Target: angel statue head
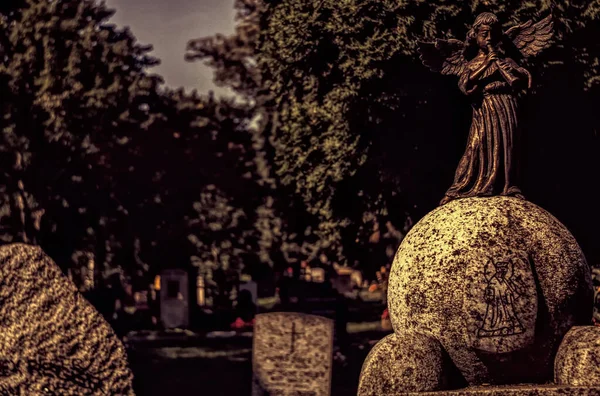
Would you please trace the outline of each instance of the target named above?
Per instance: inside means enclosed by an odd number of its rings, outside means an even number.
[[[473,99],[473,120],[466,150],[458,165],[453,184],[447,191],[440,204],[459,198],[500,195],[524,198],[517,183],[517,160],[515,147],[519,141],[517,109],[520,92],[532,87],[532,77],[522,60],[535,56],[550,46],[553,33],[552,14],[536,23],[531,20],[503,31],[497,16],[488,12],[478,15],[464,42],[456,39],[437,39],[434,43],[419,42],[418,47],[423,64],[434,71],[459,77],[459,90]]]
[[[496,15],[492,13],[486,12],[478,15],[472,27],[468,33],[466,43],[467,48],[472,47],[484,50],[488,49],[490,45],[495,46],[500,39],[501,35],[502,35],[501,26]]]

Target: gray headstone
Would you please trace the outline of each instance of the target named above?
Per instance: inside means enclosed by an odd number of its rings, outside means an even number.
[[[253,281],[250,281],[239,285],[239,293],[243,290],[247,290],[252,296],[252,301],[255,305],[257,303],[258,293],[257,283]]]
[[[161,283],[160,304],[161,320],[165,328],[187,327],[189,324],[188,274],[183,270],[175,269],[161,271]]]
[[[253,361],[253,379],[252,396],[329,396],[331,388],[332,355],[333,339],[333,321],[329,319],[318,316],[295,313],[268,313],[257,315],[254,330]]]

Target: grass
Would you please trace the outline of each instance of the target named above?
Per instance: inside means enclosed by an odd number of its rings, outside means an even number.
[[[161,348],[156,348],[152,350],[152,354],[163,359],[190,359],[199,358],[204,359],[227,358],[238,358],[244,356],[250,357],[252,350],[251,348],[246,348],[226,350],[216,350],[212,348],[202,347],[163,347]]]
[[[271,297],[259,298],[257,300],[257,306],[263,309],[272,309],[278,302],[279,304],[279,299],[276,295]]]
[[[381,331],[382,329],[380,320],[376,322],[369,322],[353,323],[351,322],[347,324],[347,332],[351,334],[373,331]]]

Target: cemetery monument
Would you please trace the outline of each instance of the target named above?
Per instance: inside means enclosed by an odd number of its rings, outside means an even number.
[[[253,373],[252,396],[329,396],[331,387],[332,354],[333,344],[333,321],[323,317],[298,313],[280,312],[282,313],[269,313],[257,315],[254,330],[253,361]]]
[[[518,94],[531,87],[532,77],[522,61],[538,54],[552,43],[553,24],[551,15],[536,23],[529,21],[503,32],[497,17],[489,12],[477,16],[465,42],[452,39],[419,44],[422,62],[432,70],[458,77],[460,90],[472,99],[473,117],[466,150],[457,168],[454,180],[438,207],[417,223],[405,237],[395,256],[389,280],[388,305],[394,332],[375,345],[364,363],[359,384],[359,395],[443,394],[449,395],[600,395],[600,327],[591,326],[592,306],[591,274],[583,253],[571,233],[551,214],[525,199],[518,185]]]
[[[162,323],[165,329],[178,328],[185,328],[189,326],[189,308],[188,285],[188,275],[186,271],[179,269],[166,269],[161,272],[160,314]]]
[[[132,384],[133,376],[128,366],[125,348],[106,321],[77,290],[75,285],[63,274],[58,266],[38,247],[21,244],[13,244],[0,247],[0,341],[0,395],[134,395]]]

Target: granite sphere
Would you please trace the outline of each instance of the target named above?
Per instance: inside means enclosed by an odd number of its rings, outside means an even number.
[[[573,235],[554,216],[531,202],[511,197],[496,196],[458,199],[435,209],[418,222],[405,237],[394,259],[389,281],[388,301],[391,320],[396,334],[418,334],[425,339],[438,341],[469,384],[537,383],[552,380],[554,356],[563,337],[572,326],[590,324],[592,311],[592,291],[590,271],[583,254]]]

